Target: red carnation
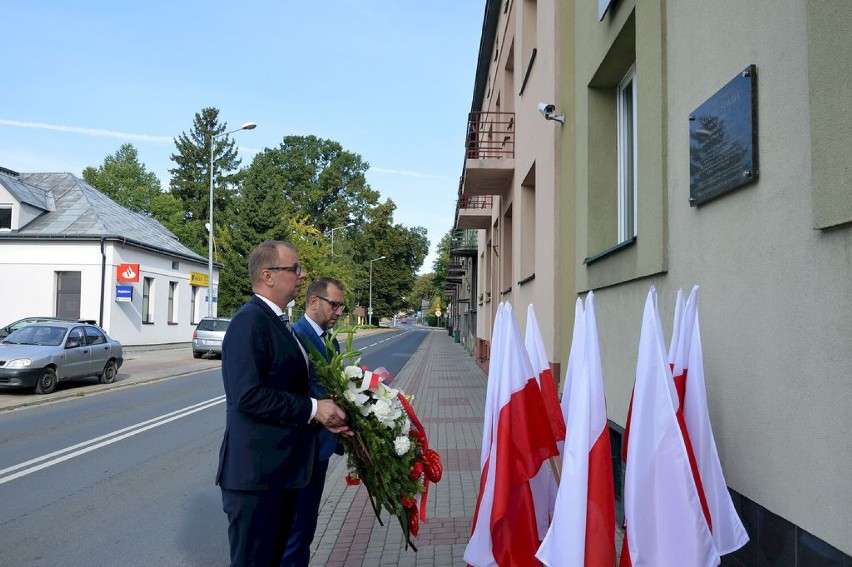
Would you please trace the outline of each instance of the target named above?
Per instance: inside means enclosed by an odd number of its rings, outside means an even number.
[[[350,474],[347,474],[345,478],[345,483],[346,481],[347,486],[356,486],[361,484],[361,482],[359,478],[351,476]]]
[[[408,519],[408,524],[409,530],[411,535],[415,537],[419,534],[419,519],[415,509]]]
[[[412,508],[416,505],[416,501],[414,497],[408,494],[404,494],[401,498],[401,502],[404,508]]]
[[[442,477],[443,468],[439,454],[431,449],[426,449],[423,454],[423,462],[425,463],[425,467],[424,471],[427,479],[435,483],[439,482]]]

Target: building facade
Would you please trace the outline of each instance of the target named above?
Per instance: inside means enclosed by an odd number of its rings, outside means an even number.
[[[45,315],[96,321],[113,337],[126,345],[140,345],[189,342],[197,322],[208,313],[208,261],[180,243],[173,234],[154,219],[123,208],[72,174],[21,174],[0,168],[0,312],[4,324],[29,316]],[[214,314],[219,265],[214,263]]]
[[[567,358],[575,297],[595,290],[609,419],[616,447],[625,422],[634,377],[643,303],[651,285],[657,288],[667,338],[671,334],[676,292],[699,284],[701,325],[709,410],[727,482],[751,540],[745,548],[724,558],[725,565],[849,565],[852,561],[852,484],[845,478],[852,461],[852,420],[846,406],[852,394],[852,183],[852,3],[813,0],[718,2],[504,0],[487,3],[482,36],[493,58],[509,38],[502,30],[515,30],[512,88],[500,89],[499,60],[479,60],[474,98],[484,75],[483,107],[492,87],[502,91],[501,106],[515,112],[514,164],[493,162],[478,172],[467,158],[460,195],[487,181],[495,186],[488,226],[471,225],[464,217],[460,198],[456,228],[477,231],[478,276],[493,301],[510,298],[521,321],[526,303],[533,301],[541,318],[552,310],[553,320],[541,324],[552,366]],[[535,67],[529,72],[528,55],[517,55],[532,24],[524,20],[535,12],[537,33],[555,21],[553,63],[536,68],[548,44],[537,34]],[[535,164],[536,217],[524,216],[524,187],[529,184],[529,155],[547,155],[547,146],[557,153],[549,169]],[[476,342],[481,345],[489,340],[494,307],[477,313]],[[535,234],[535,280],[521,284],[528,273],[524,234]],[[552,102],[564,125],[536,117],[537,103]],[[515,248],[507,257],[492,258],[494,244],[504,248],[508,241]],[[516,21],[489,34],[489,17],[507,21]],[[531,97],[525,89],[537,84],[542,90]],[[537,70],[553,77],[535,82]]]

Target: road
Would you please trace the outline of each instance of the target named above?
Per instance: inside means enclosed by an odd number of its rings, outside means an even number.
[[[228,565],[227,524],[214,478],[224,424],[224,396],[219,369],[189,375],[25,409],[0,416],[0,565],[19,566],[206,566]],[[356,339],[352,345],[363,352],[362,363],[370,367],[384,366],[395,376],[419,346],[427,331],[405,329]]]

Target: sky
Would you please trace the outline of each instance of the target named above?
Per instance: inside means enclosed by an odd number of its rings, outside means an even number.
[[[244,166],[262,149],[277,147],[287,135],[311,135],[339,142],[345,150],[359,154],[370,166],[366,176],[371,187],[396,203],[395,223],[426,227],[431,249],[419,273],[431,272],[438,240],[452,227],[464,153],[464,134],[471,104],[485,0],[248,0],[241,2],[187,0],[107,1],[6,0],[0,3],[0,19],[4,25],[0,93],[0,166],[20,172],[71,172],[80,177],[85,166],[98,167],[125,142],[135,145],[141,162],[168,188],[175,137],[191,131],[195,114],[205,107],[219,108],[219,118],[231,130],[253,121],[258,128],[232,134]]]

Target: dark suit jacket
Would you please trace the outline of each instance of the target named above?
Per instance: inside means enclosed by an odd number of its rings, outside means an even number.
[[[331,357],[327,351],[325,342],[316,332],[304,315],[294,324],[293,328],[299,339],[305,346],[306,352],[310,353],[310,344],[321,353],[329,361]],[[333,453],[343,454],[342,447],[335,435],[322,427],[319,432],[319,460],[328,460]],[[319,384],[312,365],[310,373],[311,379],[311,395],[319,400],[329,397],[326,389]],[[335,338],[335,348],[339,353],[339,344]]]
[[[222,488],[234,490],[259,490],[301,488],[310,481],[317,447],[317,425],[308,423],[311,411],[309,370],[296,338],[279,319],[268,305],[255,295],[233,317],[223,342],[222,353],[222,374],[226,396],[226,427],[219,457],[219,465],[216,481]]]

